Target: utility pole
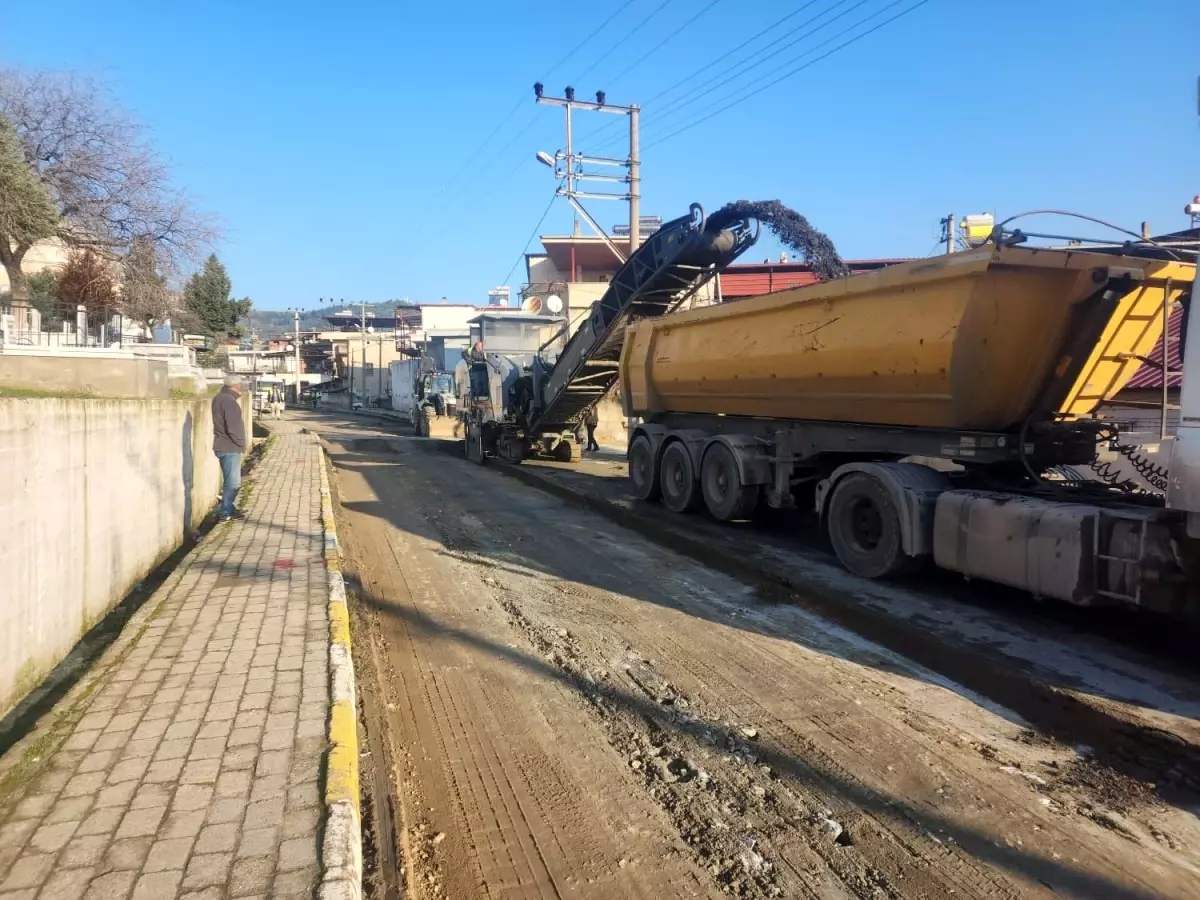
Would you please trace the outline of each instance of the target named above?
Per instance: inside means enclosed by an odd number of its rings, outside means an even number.
[[[295,308],[292,310],[294,321],[294,353],[295,375],[294,381],[296,406],[299,406],[301,394],[302,381],[301,376],[300,333],[299,325],[300,311]]]
[[[629,243],[631,255],[640,245],[640,172],[639,129],[640,107],[636,104],[629,107],[630,135],[629,180],[630,185],[629,200],[629,225],[630,235]]]
[[[565,108],[566,150],[554,153],[539,152],[535,155],[539,162],[552,168],[562,183],[556,193],[566,198],[597,235],[601,237],[623,264],[629,255],[618,247],[606,231],[583,206],[579,199],[628,200],[630,217],[628,250],[630,254],[640,245],[640,161],[638,137],[640,107],[607,104],[605,91],[597,91],[595,102],[576,99],[574,87],[567,86],[562,98],[545,96],[541,82],[534,84],[536,102],[541,105],[559,106]],[[618,115],[627,115],[630,119],[630,154],[624,159],[590,156],[575,151],[571,116],[576,109]],[[619,194],[607,192],[578,190],[578,184],[583,181],[603,182],[628,185],[627,192]],[[584,169],[584,165],[594,167],[616,167],[629,169],[627,175],[612,175]]]
[[[361,359],[363,371],[361,390],[363,394],[363,403],[365,408],[367,403],[368,381],[366,377],[367,353],[366,303],[364,300],[361,305],[361,325],[360,329],[361,353]]]
[[[954,226],[955,218],[955,213],[950,213],[940,222],[943,226],[943,237],[945,241],[946,254],[951,254],[955,252],[955,230]]]

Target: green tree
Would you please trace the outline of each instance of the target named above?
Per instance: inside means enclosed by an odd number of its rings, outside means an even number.
[[[59,273],[48,268],[27,276],[29,304],[40,313],[42,328],[58,326],[63,320],[62,309],[58,296]]]
[[[57,211],[46,189],[40,181],[35,170],[26,162],[20,139],[7,119],[0,115],[0,262],[8,272],[13,300],[20,302],[28,297],[28,278],[21,269],[20,262],[27,250],[37,241],[55,235],[58,225]]]
[[[234,299],[232,295],[232,284],[225,267],[213,253],[206,260],[202,271],[193,274],[184,287],[183,300],[185,308],[195,320],[200,331],[216,338],[240,335],[239,321],[249,315],[252,306],[250,298]]]

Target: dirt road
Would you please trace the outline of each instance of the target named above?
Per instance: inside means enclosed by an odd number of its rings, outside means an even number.
[[[309,421],[330,443],[356,616],[356,652],[375,778],[377,896],[387,896],[387,864],[394,858],[408,897],[778,897],[867,898],[1022,897],[1135,898],[1200,896],[1200,825],[1188,803],[1163,801],[1152,786],[1092,765],[1089,749],[1052,741],[1011,710],[996,706],[946,678],[795,606],[771,603],[750,586],[494,471],[449,458],[416,438],[388,436],[323,415]],[[394,805],[395,841],[389,836],[389,798]]]

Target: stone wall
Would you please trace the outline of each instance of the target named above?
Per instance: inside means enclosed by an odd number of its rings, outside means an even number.
[[[212,452],[211,399],[157,401],[0,398],[0,643],[0,717],[7,712],[68,654],[79,639],[196,528],[215,504],[220,484],[219,466]],[[246,397],[247,434],[251,433]]]
[[[169,396],[168,363],[164,360],[135,357],[131,354],[104,350],[74,350],[48,354],[41,348],[10,347],[0,352],[0,385],[10,388],[32,389],[37,391],[91,394],[102,397],[164,399]]]

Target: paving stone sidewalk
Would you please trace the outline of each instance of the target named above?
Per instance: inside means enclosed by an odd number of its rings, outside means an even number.
[[[216,526],[137,613],[88,674],[41,721],[37,729],[0,759],[0,900],[125,900],[312,897],[318,880],[323,807],[319,778],[327,741],[329,633],[320,492],[321,453],[317,440],[286,420],[273,423],[275,436],[243,492],[246,520]],[[138,515],[137,509],[122,509],[112,515]]]

